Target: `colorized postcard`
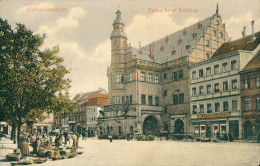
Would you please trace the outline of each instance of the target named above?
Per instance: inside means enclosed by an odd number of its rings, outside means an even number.
[[[92,166],[229,166],[260,166],[260,161],[260,4],[260,0],[193,0],[48,0],[0,0],[0,166],[19,165]]]

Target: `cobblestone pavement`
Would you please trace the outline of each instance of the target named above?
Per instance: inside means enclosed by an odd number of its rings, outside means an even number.
[[[166,166],[208,166],[258,166],[260,163],[260,143],[222,142],[223,143],[200,142],[186,142],[158,140],[154,141],[137,141],[115,140],[111,143],[107,140],[99,140],[92,138],[88,138],[86,141],[80,140],[79,145],[80,147],[78,151],[84,152],[83,154],[71,159],[67,159],[55,161],[50,160],[43,164],[40,165],[45,166],[117,166]],[[6,153],[12,152],[12,149],[0,149],[1,160],[3,159]],[[0,142],[0,146],[10,146],[10,148],[15,147],[15,146],[9,143],[10,141],[5,140]],[[9,163],[0,161],[0,165],[10,165]]]

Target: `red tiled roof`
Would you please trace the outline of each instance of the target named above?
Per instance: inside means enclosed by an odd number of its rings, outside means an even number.
[[[80,104],[87,102],[87,101],[96,96],[105,94],[106,96],[107,94],[106,90],[102,89],[99,90],[90,92],[88,92],[83,94],[83,93],[78,94],[73,98],[73,102],[74,101]]]
[[[248,63],[244,68],[242,71],[247,71],[251,70],[260,69],[260,51],[258,51],[258,52]]]
[[[103,106],[108,105],[108,95],[106,94],[101,94],[97,95],[81,105],[80,107],[92,106],[97,105]]]
[[[252,35],[247,36],[244,38],[239,39],[234,41],[223,43],[217,51],[213,54],[212,58],[215,58],[224,55],[224,54],[239,50],[252,51],[259,45],[260,41],[260,32],[255,33],[255,35],[256,39],[252,42],[251,41],[251,37]]]

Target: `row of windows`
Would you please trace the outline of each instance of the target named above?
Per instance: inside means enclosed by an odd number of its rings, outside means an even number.
[[[154,79],[152,78],[152,74],[148,74],[148,77],[147,82],[152,83],[159,84],[159,76],[157,75],[154,76]],[[141,73],[141,78],[140,78],[142,82],[145,82],[146,80],[146,73],[142,72]]]
[[[122,97],[118,96],[113,96],[112,99],[111,104],[132,104],[132,95],[128,96],[120,96]]]
[[[202,104],[196,105],[192,105],[192,114],[196,114],[198,113],[202,114],[207,113],[211,113],[215,112],[216,113],[220,112],[220,104],[222,102],[215,102],[214,105],[214,109],[213,111],[212,104],[213,103]],[[222,110],[221,112],[225,112],[229,111],[229,101],[223,101],[222,104]],[[232,100],[232,106],[231,110],[234,111],[238,111],[238,101],[236,100]]]
[[[97,117],[96,116],[92,116],[87,118],[89,119],[86,121],[91,122],[98,120],[97,119]]]
[[[174,94],[172,100],[173,98],[173,105],[182,104],[184,104],[184,94],[182,93],[180,94]]]
[[[223,136],[225,133],[226,135],[226,124],[213,124],[213,134],[214,136],[218,135]],[[201,136],[204,137],[206,133],[206,125],[194,125],[194,132],[197,136]]]
[[[251,99],[244,99],[244,111],[250,111],[251,109]],[[256,110],[260,110],[260,99],[258,96],[256,99]]]
[[[207,83],[206,88],[204,91],[204,86],[202,85],[198,87],[198,94],[197,91],[197,87],[192,87],[192,96],[196,96],[199,95],[208,94],[212,93],[212,85]],[[223,81],[222,84],[223,92],[226,91],[228,91],[230,87],[229,86],[229,81]],[[238,79],[233,79],[235,80],[231,80],[231,89],[234,90],[238,89],[237,80]],[[220,92],[220,86],[219,82],[212,84],[214,85],[214,89],[213,89],[215,93]]]
[[[86,117],[84,116],[77,115],[79,116],[75,116],[69,117],[69,121],[81,121],[86,120]]]
[[[126,81],[126,82],[130,82],[133,81],[132,77],[132,73],[128,74],[126,74],[126,80],[125,79],[124,75],[122,74],[113,74],[112,77],[112,83],[124,83]]]
[[[81,106],[80,111],[86,111],[88,113],[92,112],[96,112],[96,108],[92,108],[82,107]]]
[[[142,94],[141,97],[141,103],[142,105],[146,105],[146,95]],[[148,98],[148,105],[153,106],[153,96],[149,95]],[[159,97],[157,96],[154,97],[155,105],[155,106],[159,106]]]
[[[179,70],[181,71],[176,72],[178,71],[172,73],[172,81],[174,82],[179,80],[183,80],[183,70]],[[168,79],[167,78],[167,73],[164,73],[163,76],[164,80]]]
[[[206,72],[204,72],[204,69],[199,69],[198,73],[198,77],[197,74],[197,72],[196,71],[192,71],[192,79],[202,78],[203,77],[207,76],[211,76],[214,72],[214,74],[219,74],[220,72],[220,68],[219,64],[215,64],[217,65],[214,65],[214,71],[212,74],[212,70],[211,72],[212,68],[210,67],[206,67]],[[228,63],[227,62],[223,62],[225,63],[222,63],[222,71],[223,73],[229,71],[228,67]],[[236,70],[237,68],[237,62],[238,61],[235,60],[231,61],[231,66],[230,70],[233,71],[231,70]]]
[[[251,88],[250,79],[251,78],[247,78],[245,79],[244,80],[244,89],[250,89]],[[260,77],[259,76],[255,78],[255,87],[258,88],[260,87]]]

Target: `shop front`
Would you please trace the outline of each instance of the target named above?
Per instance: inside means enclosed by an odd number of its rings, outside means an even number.
[[[191,123],[193,131],[195,137],[207,138],[218,137],[226,137],[230,133],[234,139],[240,139],[241,137],[241,132],[242,128],[241,123],[241,118],[237,117],[232,117],[230,112],[228,113],[203,114],[197,115],[197,118],[193,118],[191,119]]]

